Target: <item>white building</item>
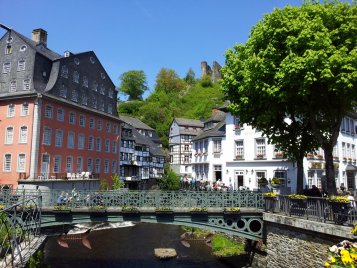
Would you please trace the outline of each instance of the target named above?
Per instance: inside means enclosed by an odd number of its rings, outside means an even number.
[[[193,139],[192,158],[193,171],[192,175],[196,180],[214,182],[220,180],[226,185],[232,184],[235,190],[244,185],[254,190],[258,188],[258,179],[264,177],[269,180],[275,177],[281,179],[283,188],[295,192],[296,186],[296,165],[284,157],[284,152],[276,150],[274,144],[269,144],[267,138],[263,137],[262,133],[245,124],[241,125],[238,118],[233,116],[223,107],[220,112],[216,110],[213,117],[204,123],[204,130]],[[333,153],[335,165],[337,187],[342,187],[356,194],[356,180],[357,168],[356,164],[357,128],[357,114],[351,113],[343,119],[338,140]],[[325,163],[323,150],[319,149],[315,152],[309,153],[304,160],[304,185],[310,186],[315,185],[322,190],[324,189]]]

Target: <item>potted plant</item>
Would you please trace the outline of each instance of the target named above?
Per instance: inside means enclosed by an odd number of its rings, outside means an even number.
[[[236,207],[226,207],[228,208],[224,208],[223,213],[226,214],[239,214],[240,212],[240,208]]]
[[[260,159],[264,157],[264,155],[260,153],[257,153],[256,156],[256,158]]]
[[[99,213],[105,213],[106,211],[106,207],[102,205],[94,205],[96,206],[91,206],[90,209],[92,212]]]
[[[284,154],[281,152],[276,152],[275,154],[275,158],[280,158],[278,159],[283,158]]]
[[[264,204],[264,208],[265,212],[270,212],[274,213],[275,211],[277,199],[277,193],[273,192],[265,192],[267,193],[263,193],[263,197],[265,202]]]
[[[275,177],[273,179],[272,177],[271,184],[274,188],[275,187],[280,186],[282,183],[283,182],[279,179]]]
[[[342,224],[347,221],[348,211],[350,207],[350,201],[347,197],[341,196],[330,196],[328,199],[328,203],[330,207],[333,214],[333,218],[335,223],[338,224]]]
[[[139,209],[137,207],[131,206],[123,206],[122,209],[122,213],[127,214],[135,214],[139,213]]]
[[[190,211],[191,214],[207,214],[208,212],[207,208],[195,207],[193,208],[191,208]]]
[[[297,194],[289,194],[288,197],[291,203],[290,208],[290,213],[299,214],[300,214],[303,212],[299,210],[301,209],[305,209],[307,206],[307,198],[309,198],[305,195]]]
[[[258,181],[258,185],[259,185],[263,186],[268,184],[268,180],[266,178],[262,177],[263,178],[259,178]]]
[[[173,210],[171,208],[167,207],[159,207],[155,209],[155,213],[158,214],[172,214],[173,212]]]
[[[54,213],[57,214],[66,214],[71,212],[71,208],[69,206],[65,205],[56,205],[58,206],[54,206]]]
[[[238,154],[234,157],[237,159],[243,159],[243,156]]]

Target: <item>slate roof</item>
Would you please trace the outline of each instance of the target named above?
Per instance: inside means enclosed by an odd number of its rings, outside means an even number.
[[[225,120],[216,124],[216,126],[208,130],[203,131],[198,135],[191,140],[194,141],[195,141],[211,137],[224,137],[226,132],[225,129],[226,121],[225,123]]]
[[[145,136],[140,133],[139,132],[138,130],[131,126],[130,126],[132,130],[132,134],[134,139],[135,139],[135,143],[149,146],[149,150],[152,155],[157,156],[165,156],[165,154],[161,148],[150,139],[150,137]]]
[[[204,125],[202,121],[193,119],[180,118],[176,118],[174,119],[179,126],[186,126],[199,127],[203,128]]]
[[[155,130],[138,119],[137,118],[121,115],[119,115],[119,118],[124,122],[134,127],[134,128],[148,130],[154,131]]]

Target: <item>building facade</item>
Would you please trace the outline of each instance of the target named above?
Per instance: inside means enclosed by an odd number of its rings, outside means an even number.
[[[204,126],[203,122],[193,119],[175,118],[170,126],[169,140],[170,160],[170,164],[172,169],[178,174],[191,176],[192,172],[192,167],[191,163],[192,155],[192,141],[202,130]]]
[[[47,48],[47,32],[41,29],[34,30],[30,39],[13,30],[1,25],[7,32],[0,40],[0,65],[2,69],[0,75],[0,108],[2,116],[0,123],[0,139],[2,139],[0,160],[3,166],[0,172],[1,182],[15,186],[21,181],[32,180],[69,179],[99,178],[108,179],[114,174],[118,172],[119,166],[120,121],[118,117],[116,106],[117,102],[117,93],[114,85],[93,51],[75,54],[66,51],[62,56]]]

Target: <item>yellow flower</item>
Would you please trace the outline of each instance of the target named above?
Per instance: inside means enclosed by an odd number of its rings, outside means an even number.
[[[350,254],[351,258],[355,261],[357,261],[357,253],[353,253],[355,252],[351,253]]]
[[[349,250],[343,249],[340,253],[342,262],[346,265],[347,264],[353,264],[353,261],[348,251]]]
[[[336,262],[336,261],[335,257],[331,256],[330,255],[329,259],[332,264]]]
[[[325,262],[324,267],[330,267],[330,264],[327,262]]]

